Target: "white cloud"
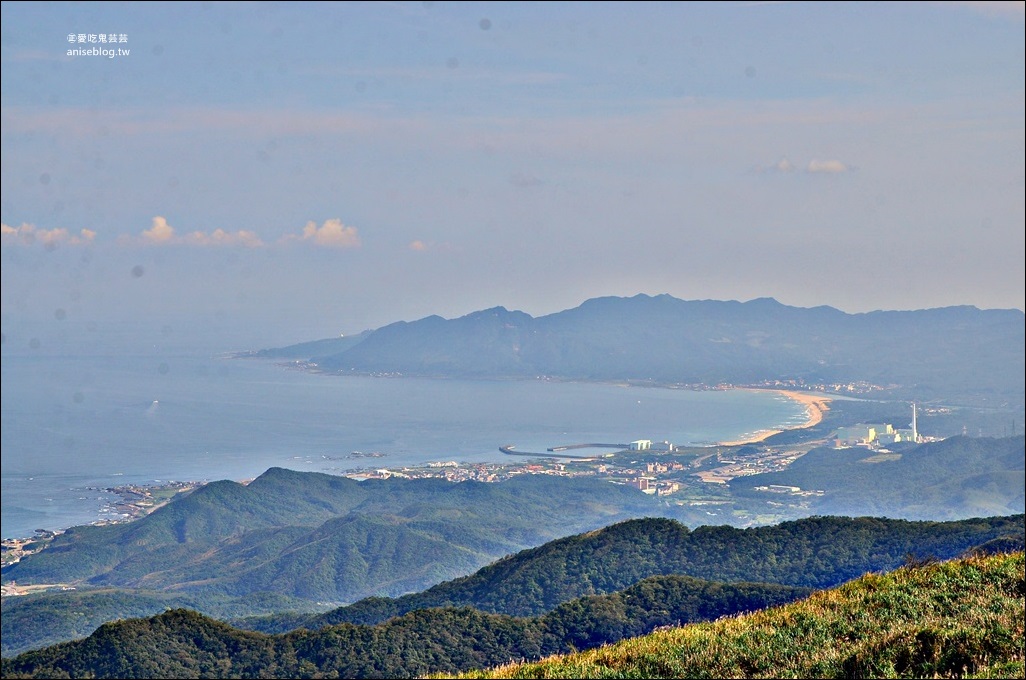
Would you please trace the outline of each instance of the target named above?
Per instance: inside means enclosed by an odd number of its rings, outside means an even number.
[[[45,248],[55,248],[58,244],[80,245],[91,244],[94,240],[97,232],[87,229],[81,229],[76,235],[65,228],[45,229],[40,229],[29,223],[23,223],[17,227],[12,227],[6,224],[0,224],[0,237],[4,243],[19,243],[25,245],[32,245],[37,242],[41,243]]]
[[[805,173],[819,173],[834,174],[848,172],[853,169],[840,160],[832,159],[826,160],[812,159],[805,166]],[[786,157],[782,158],[774,164],[766,166],[760,164],[753,167],[753,172],[760,174],[789,174],[798,170],[798,166]]]
[[[142,232],[141,237],[144,243],[159,245],[225,246],[237,246],[254,248],[264,246],[263,242],[256,233],[248,230],[241,230],[234,232],[228,232],[220,228],[209,233],[197,230],[180,237],[176,235],[175,229],[161,216],[154,216],[151,228]]]
[[[227,232],[222,229],[217,229],[208,234],[201,231],[193,231],[184,238],[184,242],[189,244],[205,246],[210,245],[218,245],[231,246],[235,245],[254,248],[264,246],[263,242],[256,233],[248,230],[241,230],[234,232]]]
[[[339,218],[327,219],[319,228],[312,219],[305,225],[300,236],[292,235],[285,236],[284,241],[298,239],[321,246],[340,248],[355,248],[362,245],[357,228],[344,225]]]
[[[152,220],[152,227],[148,230],[143,231],[141,235],[146,242],[159,244],[175,242],[175,230],[167,222],[166,218],[159,216],[155,216]]]
[[[807,172],[812,173],[830,173],[835,174],[849,171],[849,167],[842,162],[836,159],[828,160],[822,160],[812,159],[807,166]]]

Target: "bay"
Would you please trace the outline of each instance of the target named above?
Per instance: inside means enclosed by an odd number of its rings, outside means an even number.
[[[29,536],[37,528],[54,530],[97,520],[112,497],[101,489],[119,485],[253,478],[271,466],[335,473],[361,468],[396,467],[445,460],[464,462],[515,462],[498,451],[500,445],[514,444],[522,451],[544,451],[546,447],[579,442],[627,442],[641,438],[690,446],[744,438],[753,432],[797,426],[806,420],[805,407],[777,393],[742,390],[705,391],[537,380],[503,381],[320,375],[293,370],[266,361],[166,354],[158,356],[2,356],[2,475],[2,537]]]

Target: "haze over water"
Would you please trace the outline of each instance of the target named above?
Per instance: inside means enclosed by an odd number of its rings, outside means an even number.
[[[335,473],[362,467],[395,467],[444,460],[467,462],[525,462],[499,453],[498,446],[512,443],[524,451],[544,451],[546,447],[577,442],[626,442],[638,438],[692,445],[737,439],[759,430],[793,426],[805,421],[804,407],[779,395],[736,390],[705,392],[598,384],[533,381],[438,380],[411,378],[342,377],[304,373],[263,361],[222,359],[182,353],[176,356],[2,356],[2,536],[29,536],[36,528],[57,529],[96,520],[109,497],[95,489],[132,483],[253,478],[272,466]],[[380,457],[351,457],[354,451],[385,454]]]

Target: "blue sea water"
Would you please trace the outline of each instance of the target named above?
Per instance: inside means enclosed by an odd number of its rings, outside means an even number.
[[[805,421],[804,407],[775,393],[739,390],[698,391],[569,382],[461,380],[335,376],[305,373],[260,360],[183,356],[2,356],[2,475],[2,537],[29,536],[36,528],[59,529],[96,520],[111,497],[99,490],[115,485],[253,478],[272,466],[336,473],[362,467],[393,467],[442,460],[512,462],[497,447],[510,443],[525,451],[544,451],[546,447],[577,442],[625,442],[642,438],[688,445],[738,439],[758,430],[795,426]],[[353,451],[385,454],[374,458],[350,457]]]

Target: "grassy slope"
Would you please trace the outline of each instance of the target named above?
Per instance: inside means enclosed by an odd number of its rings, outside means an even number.
[[[1026,592],[1023,552],[1008,555],[969,558],[912,569],[904,568],[884,575],[870,574],[834,590],[822,591],[801,602],[748,615],[670,629],[582,653],[551,658],[537,663],[508,665],[486,672],[476,672],[463,677],[531,678],[780,677],[1024,677],[1024,596]]]

